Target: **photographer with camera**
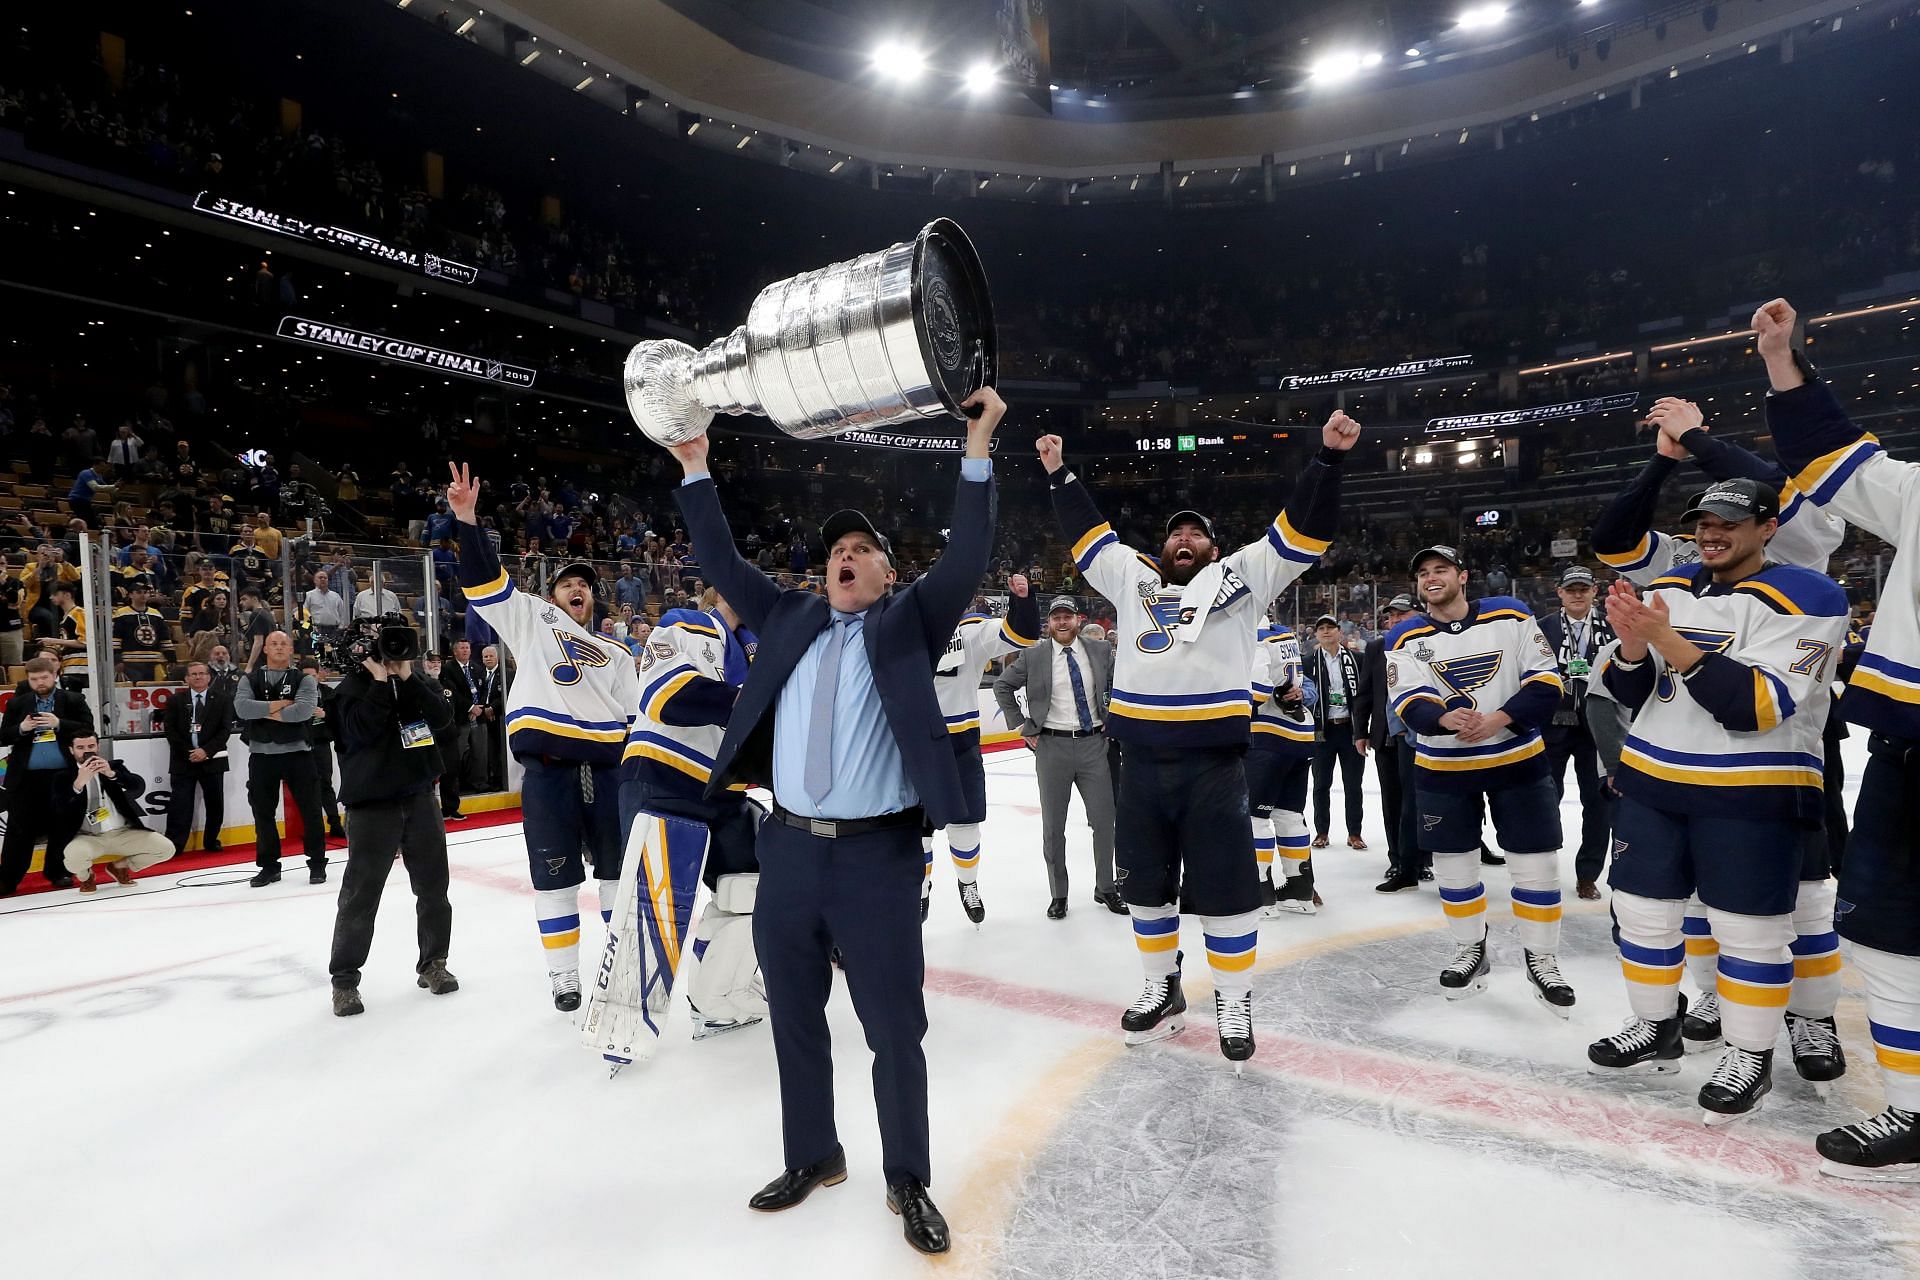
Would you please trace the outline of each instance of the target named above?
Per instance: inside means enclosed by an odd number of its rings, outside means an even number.
[[[249,882],[252,887],[264,887],[280,880],[280,837],[276,821],[282,783],[289,789],[303,825],[302,839],[312,884],[326,883],[325,823],[320,809],[318,784],[308,726],[318,702],[318,681],[311,675],[292,668],[293,641],[286,631],[274,630],[263,639],[264,664],[247,672],[233,691],[233,707],[242,724],[241,734],[249,749],[248,799],[255,826],[258,873]]]
[[[71,835],[64,845],[64,866],[83,894],[96,892],[95,864],[104,862],[114,881],[123,886],[132,884],[134,873],[175,856],[175,849],[166,836],[147,827],[137,801],[146,789],[145,781],[123,764],[117,767],[101,754],[98,736],[84,732],[71,735],[66,741],[75,765],[71,784],[60,797],[57,820]]]
[[[330,964],[334,1015],[347,1017],[365,1011],[357,987],[369,952],[379,903],[396,851],[405,865],[416,901],[418,941],[417,984],[438,996],[458,990],[458,982],[445,968],[451,928],[445,831],[435,793],[435,779],[444,769],[438,742],[454,723],[449,701],[440,685],[414,670],[419,654],[419,637],[403,615],[392,613],[359,621],[344,653],[357,661],[338,686],[336,733],[342,766],[340,798],[353,820],[348,826],[348,860],[337,911]]]

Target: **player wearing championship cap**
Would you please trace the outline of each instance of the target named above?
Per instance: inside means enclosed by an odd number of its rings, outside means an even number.
[[[592,634],[595,572],[585,561],[559,565],[545,599],[517,591],[475,515],[480,485],[464,464],[452,465],[447,500],[457,522],[459,580],[471,608],[506,643],[519,669],[506,700],[507,749],[523,764],[522,807],[538,926],[546,956],[555,1007],[568,1012],[580,1005],[578,888],[585,880],[583,851],[590,852],[605,920],[623,865],[618,789],[621,754],[639,700],[631,652],[611,638]]]
[[[1892,459],[1873,436],[1858,428],[1791,345],[1796,315],[1783,299],[1764,305],[1752,319],[1771,385],[1766,410],[1776,447],[1800,490],[1822,508],[1895,546],[1895,560],[1886,576],[1876,620],[1838,709],[1847,721],[1870,731],[1871,756],[1861,781],[1852,830],[1840,876],[1838,926],[1856,971],[1865,979],[1867,1020],[1885,1086],[1887,1108],[1876,1117],[1822,1134],[1816,1142],[1826,1174],[1854,1179],[1920,1182],[1920,813],[1920,579],[1920,464]]]
[[[1683,1052],[1680,997],[1685,901],[1696,892],[1706,906],[1718,947],[1718,990],[1726,1049],[1698,1096],[1710,1125],[1751,1114],[1771,1087],[1771,1060],[1795,968],[1793,913],[1807,829],[1817,828],[1823,811],[1821,736],[1828,710],[1827,681],[1847,631],[1846,595],[1832,580],[1804,568],[1768,562],[1765,545],[1777,529],[1778,496],[1758,480],[1719,482],[1701,494],[1681,519],[1694,527],[1701,563],[1652,582],[1643,601],[1622,581],[1609,592],[1608,614],[1620,639],[1600,657],[1602,680],[1634,716],[1615,779],[1622,798],[1615,827],[1612,906],[1633,1017],[1622,1031],[1590,1045],[1589,1060],[1598,1071],[1671,1072]]]
[[[980,672],[992,660],[1029,647],[1038,640],[1041,628],[1037,601],[1024,574],[1008,577],[1009,609],[1004,620],[979,611],[963,615],[934,671],[935,690],[955,754],[968,807],[963,819],[945,827],[950,855],[955,868],[959,895],[969,920],[978,925],[986,915],[977,880],[987,802],[980,730]],[[926,921],[930,905],[934,829],[930,820],[921,840],[925,862],[921,902],[921,920]]]
[[[1173,514],[1157,561],[1125,546],[1099,513],[1085,486],[1064,465],[1059,436],[1044,436],[1035,443],[1051,481],[1055,512],[1072,545],[1077,569],[1114,606],[1119,647],[1107,720],[1110,735],[1123,743],[1116,829],[1116,857],[1121,894],[1129,907],[1146,977],[1143,993],[1121,1017],[1128,1044],[1148,1043],[1184,1029],[1185,1000],[1180,986],[1179,917],[1182,910],[1200,916],[1215,987],[1216,1018],[1223,1055],[1240,1066],[1255,1050],[1250,993],[1261,901],[1244,763],[1251,722],[1250,678],[1258,631],[1269,602],[1323,555],[1337,529],[1340,466],[1359,436],[1360,424],[1338,411],[1322,427],[1323,447],[1301,472],[1286,507],[1260,539],[1222,558],[1209,520],[1193,510]]]
[[[1562,911],[1558,864],[1561,835],[1558,795],[1547,772],[1547,755],[1540,731],[1560,705],[1563,686],[1557,663],[1526,603],[1496,595],[1469,602],[1464,592],[1468,573],[1456,548],[1439,544],[1418,551],[1409,565],[1427,614],[1403,620],[1386,637],[1389,705],[1415,735],[1415,789],[1421,849],[1431,852],[1442,907],[1459,950],[1440,975],[1441,990],[1451,1000],[1483,992],[1489,967],[1484,889],[1479,872],[1483,798],[1512,871],[1511,899],[1532,994],[1549,1010],[1565,1018],[1576,997],[1556,965]]]
[[[1656,454],[1639,476],[1597,517],[1591,536],[1597,556],[1639,588],[1698,562],[1700,553],[1691,532],[1662,533],[1652,527],[1663,482],[1689,454],[1714,481],[1753,480],[1779,494],[1778,530],[1765,548],[1769,559],[1824,574],[1845,533],[1845,522],[1807,498],[1778,466],[1735,444],[1712,436],[1696,403],[1667,396],[1656,403],[1646,420],[1657,429]],[[1844,841],[1844,776],[1838,744],[1845,732],[1839,718],[1830,715],[1825,733],[1823,782],[1829,831],[1806,829],[1794,918],[1795,975],[1786,1012],[1796,1071],[1820,1088],[1845,1074],[1845,1055],[1833,1024],[1842,988],[1839,937],[1834,927],[1834,845]],[[1707,909],[1697,896],[1689,901],[1684,924],[1687,973],[1695,989],[1682,1020],[1683,1044],[1689,1053],[1717,1051],[1724,1043],[1718,984],[1719,945],[1713,935]]]

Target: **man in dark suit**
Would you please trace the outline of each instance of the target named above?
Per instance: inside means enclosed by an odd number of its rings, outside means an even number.
[[[226,752],[236,721],[228,698],[211,690],[211,672],[206,662],[189,662],[185,675],[187,692],[173,696],[162,711],[162,731],[169,745],[169,774],[170,788],[166,835],[176,854],[184,852],[191,832],[197,790],[204,798],[203,850],[215,853],[222,848],[220,838],[224,817],[224,784],[229,762]]]
[[[1393,892],[1416,887],[1423,878],[1430,878],[1430,855],[1419,850],[1416,834],[1416,811],[1411,784],[1415,750],[1406,726],[1392,711],[1387,693],[1387,667],[1384,643],[1386,632],[1417,610],[1411,596],[1402,592],[1384,607],[1379,633],[1366,646],[1361,660],[1360,681],[1354,708],[1355,745],[1362,755],[1373,753],[1383,804],[1383,820],[1388,834],[1389,864],[1386,878],[1375,891]]]
[[[58,809],[75,776],[75,765],[65,744],[75,737],[94,734],[94,718],[83,695],[57,687],[60,665],[55,658],[36,657],[26,664],[26,679],[17,686],[0,719],[0,746],[9,750],[6,775],[7,829],[0,847],[0,898],[13,894],[28,872],[36,843],[44,837],[49,842],[42,874],[56,888],[72,887],[76,881],[63,867],[64,846],[71,831],[58,821]]]
[[[484,709],[481,719],[486,729],[487,763],[486,790],[498,792],[507,789],[506,756],[503,731],[508,679],[508,672],[501,663],[499,647],[487,644],[481,649],[478,696]]]
[[[1051,894],[1047,917],[1058,921],[1068,912],[1066,825],[1072,790],[1078,788],[1093,836],[1095,879],[1094,902],[1117,914],[1128,914],[1114,883],[1115,786],[1108,762],[1104,720],[1111,693],[1114,650],[1109,644],[1082,639],[1077,603],[1064,595],[1050,604],[1046,637],[1022,652],[994,682],[993,693],[1007,723],[1016,727],[1033,752],[1042,810],[1043,848]],[[1027,710],[1023,716],[1014,695],[1020,687],[1027,690]]]
[[[487,791],[488,763],[488,726],[485,716],[486,705],[482,695],[482,669],[469,641],[462,639],[453,643],[451,659],[442,666],[441,681],[449,693],[454,719],[449,731],[450,747],[444,752],[446,768],[457,776],[464,792]]]
[[[897,575],[889,544],[859,512],[840,511],[821,528],[828,551],[825,595],[780,587],[739,554],[709,474],[705,434],[672,448],[687,476],[676,496],[704,572],[760,643],[711,770],[710,799],[738,781],[772,786],[775,806],[756,843],[761,870],[752,931],[765,982],[780,1082],[786,1171],[748,1201],[758,1211],[795,1206],[816,1187],[844,1182],[848,1171],[833,1119],[832,1063],[825,1009],[832,984],[831,950],[839,948],[854,1006],[874,1054],[873,1078],[889,1207],[901,1215],[907,1241],[924,1254],[948,1251],[949,1228],[927,1192],[930,1176],[920,900],[923,821],[942,827],[963,819],[967,802],[932,678],[935,667],[987,568],[994,527],[994,492],[988,443],[1006,407],[990,388],[966,401],[980,416],[969,422],[948,548],[931,569],[897,594],[887,594]]]
[[[1615,638],[1603,615],[1594,608],[1596,585],[1592,570],[1574,563],[1563,571],[1558,589],[1562,610],[1539,617],[1540,631],[1556,655],[1564,688],[1561,705],[1542,732],[1557,792],[1563,796],[1566,764],[1572,760],[1582,808],[1582,834],[1575,861],[1578,897],[1589,901],[1602,897],[1597,884],[1610,846],[1614,803],[1603,782],[1597,747],[1585,714],[1589,675],[1597,652]]]
[[[1316,742],[1312,768],[1313,848],[1327,848],[1329,840],[1332,781],[1336,766],[1341,776],[1349,847],[1359,851],[1368,847],[1362,837],[1364,760],[1357,747],[1354,708],[1360,688],[1359,660],[1345,641],[1338,620],[1328,613],[1315,621],[1313,647],[1303,652],[1303,670],[1319,692],[1315,710]]]

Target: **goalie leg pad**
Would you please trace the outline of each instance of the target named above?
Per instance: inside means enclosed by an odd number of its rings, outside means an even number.
[[[636,813],[622,860],[622,871],[611,907],[606,946],[592,986],[584,1038],[610,1061],[628,1062],[651,1057],[668,1010],[709,843],[705,825],[643,811]]]
[[[753,939],[751,915],[757,893],[758,874],[722,876],[694,934],[695,967],[689,977],[689,998],[704,1026],[742,1024],[766,1017],[767,1006]]]

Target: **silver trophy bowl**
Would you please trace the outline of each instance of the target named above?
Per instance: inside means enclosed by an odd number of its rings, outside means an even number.
[[[715,413],[761,415],[795,438],[815,439],[944,415],[968,416],[960,405],[973,392],[996,381],[997,353],[992,311],[980,259],[964,232],[951,220],[939,219],[925,226],[914,240],[769,285],[755,298],[745,324],[701,351],[675,340],[644,341],[632,347],[623,369],[624,396],[635,423],[652,441],[670,447],[706,432]]]

